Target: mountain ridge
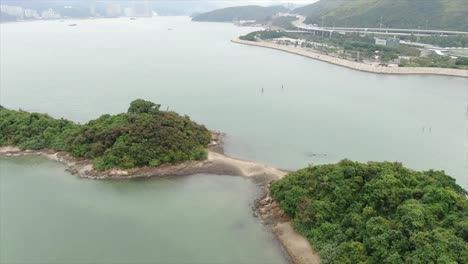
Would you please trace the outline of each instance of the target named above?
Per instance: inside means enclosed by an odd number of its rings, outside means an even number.
[[[197,21],[224,22],[229,22],[237,20],[246,20],[265,21],[270,19],[274,15],[280,12],[286,12],[289,10],[282,6],[270,6],[266,7],[254,5],[248,5],[246,6],[242,6],[230,7],[219,9],[204,13],[199,14],[194,16],[192,20]]]
[[[323,26],[350,27],[366,27],[411,28],[430,29],[449,30],[468,31],[468,0],[397,0],[393,1],[383,0],[357,0],[353,1],[337,0],[320,0],[320,1],[306,6],[295,9],[293,12],[306,16],[305,23]]]

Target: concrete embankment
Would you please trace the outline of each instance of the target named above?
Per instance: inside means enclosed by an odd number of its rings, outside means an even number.
[[[334,57],[300,48],[276,44],[274,43],[262,41],[247,41],[236,38],[231,41],[235,43],[267,48],[279,50],[306,57],[337,65],[356,70],[366,72],[380,74],[410,75],[438,75],[468,78],[468,70],[455,69],[420,67],[395,67],[375,66]]]

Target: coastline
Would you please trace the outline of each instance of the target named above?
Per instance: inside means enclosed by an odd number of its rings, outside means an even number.
[[[436,75],[456,77],[468,78],[468,70],[441,68],[417,67],[392,67],[374,66],[362,63],[334,57],[327,55],[294,47],[286,46],[262,41],[262,42],[247,41],[236,38],[230,42],[241,44],[273,49],[283,51],[332,64],[364,72],[380,74],[403,75]]]
[[[256,201],[254,208],[256,217],[257,216],[262,220],[263,224],[269,227],[276,237],[281,243],[283,247],[288,254],[294,264],[320,264],[320,257],[318,253],[314,251],[309,242],[305,237],[295,231],[289,218],[280,207],[278,203],[270,196],[269,189],[270,185],[269,183],[264,185],[264,195]]]
[[[201,161],[187,161],[171,164],[163,164],[157,167],[144,167],[129,169],[128,170],[115,168],[103,171],[99,171],[93,168],[93,164],[91,160],[80,158],[75,158],[64,152],[58,152],[50,149],[34,150],[22,150],[13,146],[4,146],[0,148],[0,156],[14,157],[23,156],[41,156],[53,161],[57,161],[63,163],[71,174],[84,178],[97,180],[108,179],[122,179],[141,178],[171,176],[185,176],[204,173],[208,174],[252,177],[257,178],[261,181],[268,181],[279,179],[285,176],[288,172],[271,166],[255,162],[228,157],[214,150],[208,149],[208,159]]]
[[[0,156],[10,157],[31,156],[40,156],[64,164],[68,172],[81,178],[97,180],[111,179],[116,180],[120,179],[143,178],[169,176],[185,176],[204,173],[209,174],[249,177],[263,185],[263,196],[255,202],[254,213],[273,233],[287,253],[293,264],[317,264],[321,262],[319,256],[310,246],[306,238],[294,231],[290,221],[279,206],[269,195],[269,183],[287,176],[288,171],[275,168],[271,166],[251,161],[243,160],[225,156],[222,144],[223,133],[213,133],[214,139],[208,148],[208,159],[203,161],[189,161],[172,164],[164,164],[158,167],[144,167],[127,170],[117,169],[112,169],[104,171],[98,171],[94,169],[91,160],[71,157],[68,153],[46,149],[38,150],[23,150],[14,146],[0,146]]]

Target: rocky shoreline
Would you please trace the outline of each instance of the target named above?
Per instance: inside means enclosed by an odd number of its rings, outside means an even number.
[[[403,75],[437,75],[468,78],[468,70],[441,68],[417,67],[393,67],[375,66],[343,59],[334,57],[327,55],[294,47],[275,44],[270,42],[262,41],[247,41],[237,38],[230,41],[235,43],[247,45],[267,48],[279,50],[298,55],[317,60],[364,72],[380,74]]]
[[[263,196],[256,200],[254,206],[254,215],[260,218],[263,224],[269,227],[276,237],[280,242],[294,264],[320,264],[320,257],[318,253],[314,251],[306,238],[295,231],[289,218],[280,207],[278,203],[270,196],[269,189],[270,183],[264,184],[264,191]]]
[[[208,174],[237,176],[254,177],[267,180],[274,180],[284,177],[288,171],[275,168],[271,166],[254,162],[228,157],[224,155],[223,140],[224,134],[215,131],[212,136],[212,140],[208,147],[208,159],[201,161],[187,161],[169,164],[163,164],[157,167],[143,167],[128,169],[127,170],[116,168],[101,171],[94,169],[92,160],[72,157],[68,152],[58,152],[50,149],[32,150],[22,150],[14,146],[6,146],[0,147],[0,155],[7,156],[28,156],[32,155],[41,156],[53,161],[57,161],[63,163],[71,174],[76,175],[82,178],[95,179],[119,179],[142,178],[164,176],[185,176],[204,173]]]

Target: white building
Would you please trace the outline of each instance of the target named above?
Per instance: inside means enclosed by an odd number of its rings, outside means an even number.
[[[400,45],[400,40],[396,38],[383,39],[379,38],[375,38],[375,44],[378,45],[393,47],[396,47]]]
[[[0,5],[0,12],[7,14],[11,16],[18,17],[16,18],[23,19],[24,17],[24,12],[23,8],[18,6]]]
[[[41,17],[37,11],[36,10],[28,9],[24,9],[24,17],[27,19],[40,19]]]
[[[134,16],[141,17],[151,17],[153,14],[151,6],[152,5],[148,2],[150,1],[134,1],[133,4],[133,12]]]
[[[378,45],[386,46],[387,44],[387,40],[385,39],[375,38],[375,44]]]
[[[128,17],[133,17],[134,15],[133,8],[129,7],[123,9],[123,14]]]
[[[60,14],[54,11],[54,10],[50,8],[46,10],[45,10],[41,13],[41,17],[44,19],[57,19],[61,18]]]
[[[116,17],[121,15],[121,8],[120,4],[111,3],[106,6],[106,16],[112,17]]]

